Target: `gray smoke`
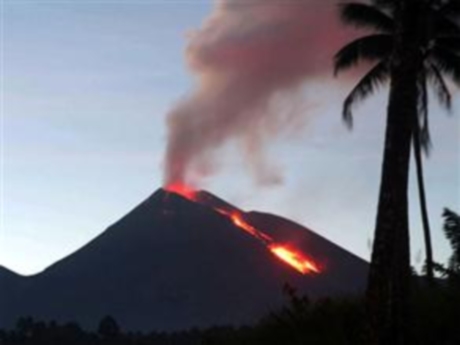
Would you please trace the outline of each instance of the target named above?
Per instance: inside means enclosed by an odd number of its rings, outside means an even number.
[[[217,152],[230,141],[236,141],[251,172],[259,183],[280,183],[281,174],[270,163],[264,153],[265,144],[297,123],[298,117],[310,116],[299,107],[304,82],[310,78],[332,73],[332,55],[346,40],[347,36],[338,20],[336,0],[219,0],[216,4],[212,13],[198,30],[191,35],[186,54],[187,63],[196,80],[196,86],[191,94],[178,103],[167,116],[168,140],[165,161],[165,185],[174,183],[193,184],[202,176],[210,173],[218,161]]]

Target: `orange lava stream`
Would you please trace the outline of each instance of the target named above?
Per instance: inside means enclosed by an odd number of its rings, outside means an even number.
[[[214,209],[219,213],[224,215],[231,219],[231,220],[234,224],[235,225],[246,232],[262,241],[263,243],[268,245],[269,244],[273,242],[273,239],[267,235],[257,229],[245,221],[238,213],[234,212],[230,212],[220,209]]]
[[[321,272],[317,264],[300,252],[293,249],[285,245],[279,244],[274,241],[274,239],[257,229],[247,222],[244,219],[238,212],[232,212],[218,208],[214,208],[215,211],[229,218],[233,223],[236,226],[260,241],[278,258],[283,261],[302,274],[315,273],[319,273]],[[196,202],[196,192],[188,186],[179,183],[171,185],[166,188],[169,191],[180,195],[192,201]]]
[[[320,273],[318,266],[312,261],[304,257],[302,254],[284,246],[276,244],[269,246],[270,251],[279,258],[284,261],[290,265],[302,274],[306,274],[310,272]]]

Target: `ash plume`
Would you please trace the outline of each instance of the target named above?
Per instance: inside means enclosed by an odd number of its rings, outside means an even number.
[[[165,161],[165,185],[174,183],[193,184],[202,177],[213,173],[218,162],[218,152],[228,143],[236,143],[241,150],[244,161],[257,182],[264,184],[280,183],[281,176],[264,153],[266,143],[282,133],[296,126],[300,117],[309,116],[301,107],[304,82],[310,78],[332,73],[332,56],[346,38],[338,19],[336,0],[221,0],[216,2],[213,12],[196,32],[192,33],[186,51],[186,60],[196,82],[193,91],[176,105],[167,116],[168,140]]]

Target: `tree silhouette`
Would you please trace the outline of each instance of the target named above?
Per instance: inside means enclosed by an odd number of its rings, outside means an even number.
[[[446,208],[443,213],[444,221],[444,231],[448,240],[450,241],[453,251],[452,257],[450,259],[449,264],[449,268],[456,273],[460,274],[460,216],[454,212]]]
[[[460,29],[448,17],[454,18],[460,15],[456,2],[451,1],[447,3],[432,1],[420,15],[425,25],[419,33],[421,47],[424,51],[424,58],[423,67],[419,72],[418,89],[419,94],[418,103],[419,117],[413,131],[413,144],[420,198],[420,202],[426,250],[427,274],[432,279],[432,248],[428,214],[426,203],[426,194],[423,181],[422,150],[428,155],[430,145],[430,139],[428,121],[428,99],[427,86],[428,82],[435,90],[440,104],[449,110],[451,106],[451,95],[443,77],[443,73],[450,75],[455,83],[460,84],[460,71],[458,53],[460,49]],[[380,33],[362,38],[349,44],[336,54],[335,73],[352,66],[360,59],[377,60],[378,64],[363,78],[347,97],[344,103],[343,112],[344,119],[350,127],[352,123],[352,105],[372,94],[379,84],[387,82],[390,78],[389,64],[393,49],[394,21],[392,16],[376,8],[361,4],[348,4],[343,7],[342,15],[345,21],[361,26],[368,26],[377,29]],[[446,51],[449,56],[446,60]],[[367,19],[361,17],[366,15]]]
[[[118,324],[114,318],[110,316],[105,316],[100,322],[98,328],[98,333],[102,338],[103,339],[113,343],[118,336],[119,338],[120,332],[120,328]]]
[[[449,260],[447,267],[437,263],[435,265],[435,269],[444,277],[448,277],[450,281],[459,285],[460,287],[460,216],[451,210],[446,208],[443,213],[444,220],[444,224],[443,229],[445,234],[451,245],[453,251],[452,255]]]
[[[460,14],[459,1],[411,0],[375,0],[373,5],[350,3],[341,6],[341,18],[347,23],[374,30],[373,34],[358,39],[346,45],[335,55],[335,74],[364,60],[375,62],[374,66],[358,83],[344,101],[343,118],[351,128],[352,122],[352,105],[373,93],[378,86],[390,81],[390,94],[387,112],[387,123],[382,173],[373,251],[367,293],[368,306],[376,342],[397,344],[407,342],[407,333],[404,326],[407,309],[408,278],[410,274],[409,259],[407,187],[410,150],[412,141],[417,165],[428,262],[431,270],[432,266],[431,243],[428,225],[421,159],[421,148],[428,150],[429,143],[427,83],[432,84],[442,105],[450,108],[450,94],[442,75],[450,76],[454,82],[460,86],[459,27],[453,19]]]

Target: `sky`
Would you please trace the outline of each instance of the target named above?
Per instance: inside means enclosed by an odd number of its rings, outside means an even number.
[[[1,4],[1,176],[0,205],[0,264],[22,274],[34,274],[78,249],[125,215],[162,185],[167,134],[166,115],[183,97],[191,92],[195,81],[187,67],[184,52],[191,34],[213,10],[212,0],[79,1],[3,0]],[[230,144],[220,150],[220,171],[202,181],[202,187],[244,209],[271,212],[293,219],[365,259],[369,259],[378,195],[388,90],[384,88],[356,108],[354,129],[350,131],[341,122],[341,103],[360,73],[340,79],[333,78],[332,70],[306,79],[302,86],[305,116],[291,133],[273,138],[266,149],[267,155],[283,174],[283,183],[271,186],[261,186],[252,179],[237,147]],[[435,259],[444,263],[450,254],[450,248],[443,235],[441,213],[445,206],[460,211],[459,89],[453,89],[453,109],[449,115],[433,101],[429,107],[434,148],[426,163],[426,183]],[[423,259],[423,243],[415,177],[412,168],[410,192],[411,255],[414,266],[419,267]]]

